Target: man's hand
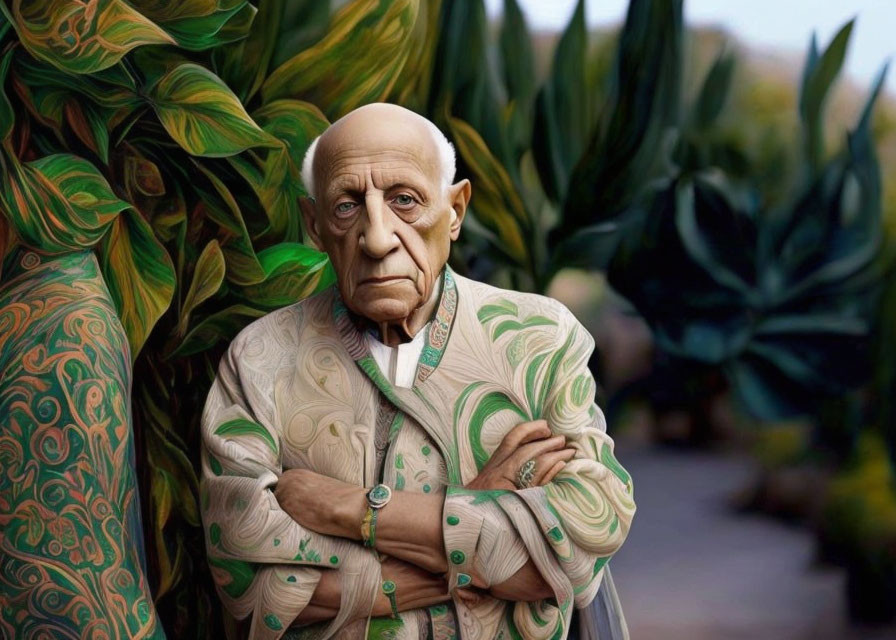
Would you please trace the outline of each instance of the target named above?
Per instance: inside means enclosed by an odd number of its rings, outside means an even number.
[[[535,468],[531,486],[540,486],[549,483],[553,478],[575,454],[575,449],[567,448],[565,439],[562,435],[552,436],[546,420],[520,423],[505,435],[501,443],[478,475],[466,485],[466,489],[485,490],[494,490],[498,489],[515,490],[518,473],[522,465],[529,460],[535,461]]]
[[[282,473],[274,491],[281,508],[302,526],[318,533],[360,540],[360,523],[366,511],[367,505],[364,488],[304,469],[291,469]]]
[[[416,566],[388,556],[381,564],[382,580],[392,580],[396,585],[396,602],[398,610],[402,612],[417,608],[433,606],[450,600],[447,582],[443,576],[438,576]],[[333,618],[338,613],[342,593],[341,578],[336,571],[327,570],[322,572],[319,582],[309,603],[293,623],[299,626]],[[390,616],[392,612],[390,600],[379,590],[370,613],[372,617]]]
[[[433,606],[450,600],[447,581],[444,575],[436,575],[413,564],[388,556],[381,564],[382,580],[392,580],[396,585],[396,603],[399,611],[407,611],[417,608]],[[371,616],[391,616],[391,605],[387,597],[380,591],[375,600]]]

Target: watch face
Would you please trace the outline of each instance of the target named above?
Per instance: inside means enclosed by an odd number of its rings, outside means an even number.
[[[391,489],[387,485],[379,484],[374,487],[368,492],[367,497],[369,505],[374,508],[380,508],[386,504],[391,497],[392,493]]]

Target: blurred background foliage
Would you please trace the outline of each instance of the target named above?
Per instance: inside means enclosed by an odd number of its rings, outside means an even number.
[[[217,637],[218,629],[197,507],[198,423],[217,362],[230,339],[252,319],[311,294],[334,281],[325,257],[303,243],[297,200],[304,192],[298,174],[306,147],[329,123],[361,104],[382,100],[402,104],[436,121],[457,147],[460,175],[473,181],[472,215],[451,257],[456,270],[497,285],[545,293],[577,278],[603,302],[649,327],[648,366],[627,372],[606,343],[595,361],[611,415],[639,401],[663,424],[664,415],[686,416],[685,440],[704,441],[719,437],[727,424],[762,428],[754,449],[769,471],[752,502],[768,507],[779,470],[807,469],[824,480],[821,496],[784,510],[813,524],[828,556],[848,566],[854,615],[868,620],[892,617],[896,590],[896,280],[892,276],[896,215],[895,173],[880,170],[896,161],[896,108],[879,97],[885,71],[866,96],[832,94],[850,38],[851,22],[828,43],[811,42],[799,79],[745,56],[725,34],[685,30],[681,1],[633,0],[619,32],[588,32],[581,1],[562,34],[531,33],[515,0],[506,0],[501,23],[489,23],[481,0],[355,0],[334,4],[309,0],[192,0],[173,4],[148,0],[5,0],[2,9],[0,130],[3,168],[0,256],[23,244],[50,254],[93,247],[129,338],[134,371],[132,399],[150,578],[161,617],[171,637]]]

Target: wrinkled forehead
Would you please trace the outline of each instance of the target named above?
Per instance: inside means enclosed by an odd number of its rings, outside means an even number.
[[[369,171],[378,175],[406,173],[417,178],[437,182],[441,180],[438,150],[432,135],[428,128],[412,121],[389,119],[366,119],[349,122],[339,122],[328,129],[321,137],[315,157],[315,181],[326,190],[331,180],[336,179],[345,174]]]

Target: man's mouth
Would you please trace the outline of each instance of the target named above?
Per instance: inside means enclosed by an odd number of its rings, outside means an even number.
[[[383,284],[390,283],[402,280],[410,280],[409,276],[399,275],[389,275],[387,276],[380,276],[370,277],[362,280],[360,284]]]

